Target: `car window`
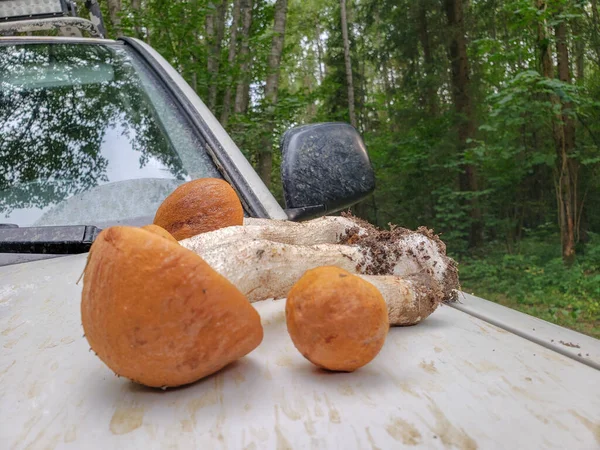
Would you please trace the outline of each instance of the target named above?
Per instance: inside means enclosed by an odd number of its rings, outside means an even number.
[[[163,199],[178,185],[190,179],[221,176],[205,149],[202,139],[188,123],[153,73],[124,45],[79,44],[69,43],[35,44],[0,45],[0,223],[12,223],[20,226],[84,224],[105,224],[152,216]]]

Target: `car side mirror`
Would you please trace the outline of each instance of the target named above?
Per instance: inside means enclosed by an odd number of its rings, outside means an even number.
[[[281,170],[286,211],[290,220],[305,220],[341,210],[358,202],[375,190],[375,176],[363,140],[354,127],[344,123],[318,123],[299,127],[288,130],[284,135],[281,142],[282,161]]]

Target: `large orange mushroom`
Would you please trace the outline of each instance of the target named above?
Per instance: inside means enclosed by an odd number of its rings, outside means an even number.
[[[240,291],[215,271],[199,256],[175,243],[144,229],[118,226],[103,230],[92,246],[85,271],[81,306],[82,322],[86,337],[92,349],[105,364],[117,374],[151,387],[169,387],[190,383],[213,373],[250,352],[260,344],[264,335],[259,315]]]

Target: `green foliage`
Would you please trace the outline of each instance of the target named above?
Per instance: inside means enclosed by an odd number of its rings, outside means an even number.
[[[477,295],[498,302],[557,324],[578,330],[596,337],[600,337],[600,235],[593,234],[573,266],[566,268],[562,261],[560,252],[548,237],[556,239],[556,235],[537,232],[522,241],[520,254],[509,254],[497,245],[491,245],[485,249],[485,257],[465,257],[461,259],[460,270],[462,287],[467,292],[473,292]]]
[[[437,0],[347,0],[350,48],[358,124],[377,175],[377,191],[355,211],[381,227],[391,223],[413,228],[424,224],[442,235],[450,251],[465,261],[463,279],[479,293],[555,320],[574,315],[588,319],[598,311],[597,270],[590,266],[600,251],[596,236],[600,229],[600,24],[590,2],[575,0],[508,0],[454,1],[463,8],[469,73],[467,89],[472,114],[460,114],[453,86],[449,45],[456,30],[449,26],[444,2]],[[289,0],[284,49],[280,67],[278,101],[273,115],[263,100],[273,33],[274,1],[253,0],[249,69],[242,74],[240,58],[228,63],[234,0],[226,0],[225,31],[219,52],[219,76],[209,75],[207,65],[212,47],[205,28],[206,15],[214,12],[218,0],[196,0],[192,2],[142,1],[138,12],[132,0],[122,0],[121,26],[125,33],[145,39],[172,63],[205,101],[211,88],[217,86],[216,117],[220,117],[227,87],[234,91],[241,77],[249,81],[249,101],[244,113],[230,116],[226,129],[253,165],[257,163],[263,141],[271,139],[274,154],[271,184],[274,195],[282,202],[278,147],[280,136],[291,126],[320,121],[349,121],[346,71],[343,50],[339,0]],[[560,266],[560,237],[553,228],[557,221],[557,181],[559,177],[557,130],[569,119],[575,124],[574,146],[567,157],[576,165],[575,191],[579,261],[569,270]],[[570,77],[569,82],[558,80],[558,26],[565,24]],[[482,223],[485,252],[493,250],[492,255],[471,265],[482,249],[469,248],[472,223]],[[470,191],[460,184],[460,175],[467,165],[474,171],[477,187]],[[471,127],[466,144],[459,137],[459,128],[466,123]],[[551,68],[543,65],[542,55],[550,55]],[[471,214],[476,203],[481,217]],[[488,286],[503,286],[498,292]],[[547,304],[552,297],[553,313]]]

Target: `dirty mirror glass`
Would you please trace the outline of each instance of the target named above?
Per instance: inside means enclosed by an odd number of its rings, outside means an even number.
[[[0,222],[28,226],[41,225],[104,224],[127,221],[135,218],[152,216],[163,199],[181,183],[194,178],[221,177],[199,138],[187,123],[153,74],[122,45],[71,44],[25,44],[0,46]]]

